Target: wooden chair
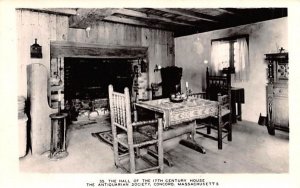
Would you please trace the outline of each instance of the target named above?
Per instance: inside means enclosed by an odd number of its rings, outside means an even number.
[[[198,125],[196,133],[203,135],[205,137],[218,141],[218,149],[222,149],[222,140],[227,137],[227,141],[232,141],[232,128],[231,115],[230,104],[230,100],[228,95],[220,95],[219,93],[218,100],[219,103],[218,108],[218,115],[210,118],[210,121]],[[217,137],[211,136],[211,129],[217,130]],[[206,133],[204,133],[204,132],[200,130],[204,128],[207,128]]]
[[[116,167],[120,167],[131,173],[139,173],[148,171],[157,170],[161,173],[163,173],[163,158],[162,135],[163,127],[161,118],[153,120],[146,121],[132,122],[131,113],[131,109],[129,93],[128,87],[124,89],[124,93],[119,93],[114,91],[112,85],[109,85],[109,101],[110,109],[113,140],[114,159]],[[149,145],[153,145],[157,148],[158,154],[158,158],[157,163],[153,164],[153,163],[142,156],[139,156],[139,149],[141,148],[151,146]],[[136,131],[137,127],[146,126],[151,125],[155,126],[157,133],[155,136],[151,135],[147,135]],[[138,158],[145,159],[145,161],[149,163],[151,167],[145,167],[142,169],[138,169],[136,163]],[[129,154],[129,169],[126,169],[125,165],[121,163],[121,159]],[[128,153],[123,154],[119,154],[119,144],[120,144],[128,149]]]
[[[205,121],[198,123],[197,129],[197,133],[209,138],[211,138],[218,141],[218,149],[222,149],[222,139],[227,137],[228,141],[232,141],[232,122],[231,93],[231,75],[228,73],[223,76],[214,76],[210,75],[207,67],[206,77],[207,87],[206,91],[206,95],[207,99],[211,100],[215,100],[219,102],[218,115],[210,118]],[[211,130],[212,128],[217,130],[217,137],[211,136]],[[200,130],[204,128],[208,130],[204,133]],[[227,133],[224,136],[223,133]]]
[[[162,83],[161,81],[162,93],[162,98],[167,98],[171,96],[171,94],[174,94],[181,91],[180,82],[181,82],[182,74],[183,69],[181,67],[171,66],[167,66],[169,67],[165,67],[161,68],[161,75]]]
[[[219,94],[224,95],[229,95],[230,98],[231,96],[231,74],[228,72],[223,72],[223,75],[219,75],[215,76],[210,74],[208,69],[207,67],[206,74],[206,93],[207,99],[216,101],[218,100],[218,96]]]

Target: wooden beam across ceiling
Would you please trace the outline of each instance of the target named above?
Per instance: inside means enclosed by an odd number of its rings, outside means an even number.
[[[139,9],[120,9],[115,12],[115,13],[127,16],[135,17],[144,19],[149,20],[155,20],[163,22],[170,24],[182,25],[184,26],[195,27],[195,25],[188,23],[184,21],[172,19],[156,15],[147,13],[142,13],[144,12],[136,11]]]
[[[87,8],[80,8],[76,9],[70,9],[70,12],[62,12],[62,9],[56,10],[56,14],[69,14],[69,28],[78,28],[85,29],[89,26],[96,24],[101,21],[132,25],[141,27],[165,30],[174,32],[174,36],[181,36],[203,32],[246,24],[287,16],[287,8],[253,8],[251,9],[247,8],[243,9],[239,8],[221,8],[209,10],[209,9],[174,8],[109,8],[105,9]],[[45,10],[54,13],[54,9],[50,10]]]
[[[202,20],[210,22],[218,22],[214,17],[207,15],[186,10],[177,8],[170,8],[165,9],[156,9],[161,11],[164,12],[174,14],[181,16],[183,16],[193,18],[198,20]]]
[[[100,21],[105,21],[117,23],[126,24],[144,27],[150,28],[154,28],[159,29],[171,31],[175,29],[175,26],[180,27],[184,26],[189,27],[194,27],[194,25],[187,23],[176,21],[151,14],[151,15],[146,14],[141,12],[127,9],[108,8],[110,9],[77,9],[77,14],[69,18],[69,28],[76,28],[85,29],[90,26]],[[162,21],[165,23],[158,23]]]
[[[72,16],[77,14],[75,13],[77,13],[75,9],[69,8],[17,8],[17,10],[28,10],[36,12],[41,12],[51,14],[61,15]]]
[[[225,8],[220,8],[217,10],[221,10],[219,11],[232,15],[236,14],[232,11],[228,10]]]
[[[81,9],[77,9],[77,11],[76,15],[70,17],[69,20],[69,27],[72,28],[79,28],[84,29],[90,26],[98,21],[102,21],[105,17],[112,15],[117,9],[110,8],[108,9],[103,9],[93,8],[95,9],[87,8],[79,8]]]
[[[172,31],[174,28],[167,25],[155,23],[153,23],[145,21],[138,20],[117,16],[111,15],[113,16],[108,16],[103,19],[103,21],[106,21],[118,23],[125,24],[133,25],[143,27],[149,28],[153,28],[165,30]]]

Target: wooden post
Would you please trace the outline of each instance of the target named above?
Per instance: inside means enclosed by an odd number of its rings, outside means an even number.
[[[230,113],[228,119],[229,117],[228,124],[229,122],[228,129],[228,135],[227,137],[228,141],[232,141],[232,116],[236,116],[236,114],[233,114],[232,111],[232,106],[231,91],[231,74],[229,71],[227,74],[227,81],[228,97],[228,101]],[[234,113],[236,113],[235,111]],[[235,103],[234,104],[235,106]]]
[[[110,84],[108,89],[109,91],[109,102],[110,110],[111,122],[113,138],[117,138],[116,126],[114,125],[115,123],[115,116],[114,118],[115,112],[113,111],[117,110],[114,108],[114,102],[112,92],[113,94],[113,86],[111,85]],[[118,168],[120,165],[119,159],[118,146],[118,141],[115,139],[113,141],[114,158],[115,164]]]
[[[222,111],[221,107],[221,104],[218,104],[218,149],[222,149],[222,122],[221,109]]]
[[[163,144],[163,138],[162,133],[163,135],[163,129],[162,118],[158,118],[158,164],[160,168],[159,167],[159,172],[162,173],[163,173],[164,169],[164,161]]]
[[[131,123],[131,113],[130,104],[129,91],[127,87],[126,86],[124,90],[125,96],[125,100],[126,114],[126,118],[127,132],[129,152],[130,164],[130,173],[135,173],[135,157],[133,144],[133,129]]]
[[[207,99],[210,99],[209,88],[209,73],[208,68],[207,66],[206,73],[206,93],[207,97],[206,95]]]

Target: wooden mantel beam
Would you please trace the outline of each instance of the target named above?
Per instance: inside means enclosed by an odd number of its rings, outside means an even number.
[[[50,53],[51,57],[55,58],[56,57],[80,57],[85,58],[83,57],[96,58],[128,58],[126,59],[133,58],[141,58],[146,57],[148,52],[148,48],[146,47],[132,46],[114,46],[108,45],[110,46],[96,44],[94,43],[81,43],[65,41],[51,41],[50,44]]]

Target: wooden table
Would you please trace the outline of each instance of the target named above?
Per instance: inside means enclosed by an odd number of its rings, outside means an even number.
[[[232,112],[232,123],[236,123],[238,119],[240,122],[242,119],[242,111],[241,104],[244,103],[245,103],[245,99],[244,88],[240,88],[232,87],[231,90],[231,94]],[[236,107],[236,103],[237,105],[237,110]]]
[[[190,98],[182,102],[177,103],[171,102],[169,98],[160,99],[140,102],[136,104],[137,109],[140,108],[148,110],[153,111],[157,117],[162,117],[163,119],[164,133],[166,133],[176,125],[184,123],[189,123],[193,124],[192,129],[187,130],[189,134],[188,138],[180,141],[180,144],[184,145],[190,148],[205,154],[205,149],[195,141],[194,137],[196,130],[196,119],[202,119],[211,116],[217,115],[218,106],[218,102],[199,98]],[[165,140],[166,135],[163,139]],[[171,135],[176,135],[175,133]]]

